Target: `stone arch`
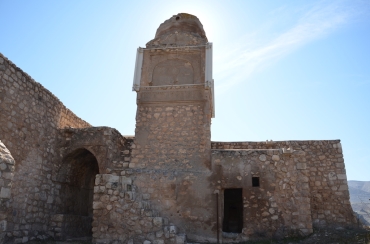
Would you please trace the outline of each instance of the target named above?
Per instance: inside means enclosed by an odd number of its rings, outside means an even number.
[[[189,61],[182,59],[169,59],[159,63],[154,67],[153,71],[152,80],[150,84],[153,86],[172,85],[177,85],[194,84],[194,73],[192,65]]]
[[[54,218],[61,222],[62,230],[61,236],[64,238],[83,237],[91,237],[92,233],[92,226],[93,210],[92,206],[94,193],[95,177],[99,172],[99,166],[98,161],[94,154],[89,150],[83,147],[80,147],[67,154],[62,160],[62,164],[57,174],[57,181],[60,185],[59,195],[60,203],[58,217]]]
[[[97,162],[99,173],[100,174],[104,174],[107,167],[109,167],[108,163],[106,159],[107,150],[107,146],[103,145],[87,145],[83,143],[78,143],[70,145],[68,148],[63,148],[60,152],[61,154],[59,163],[56,167],[54,173],[56,176],[57,181],[60,181],[63,174],[62,173],[64,167],[66,167],[65,163],[67,158],[71,156],[77,151],[83,149],[84,149],[92,154],[95,158]]]

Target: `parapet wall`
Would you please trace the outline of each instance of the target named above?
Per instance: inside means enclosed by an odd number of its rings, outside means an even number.
[[[314,151],[321,148],[318,147],[326,145],[325,149],[326,148],[337,148],[337,144],[335,147],[334,144],[340,143],[340,140],[291,140],[287,141],[251,141],[229,142],[224,142],[212,141],[211,144],[212,149],[274,149],[289,148],[293,147],[293,149],[298,150],[309,150]],[[339,152],[342,153],[342,151]]]
[[[24,72],[0,53],[0,80],[1,84],[0,89],[0,122],[2,126],[0,128],[0,137],[4,143],[14,155],[16,162],[23,157],[21,155],[25,148],[18,148],[25,145],[32,146],[36,144],[37,139],[44,138],[38,141],[38,145],[42,141],[46,141],[47,134],[55,134],[56,129],[68,127],[79,128],[91,127],[91,125],[78,117],[61,103],[58,98],[40,84],[33,80],[29,75]]]
[[[79,128],[90,127],[91,125],[79,118],[69,110],[50,92],[6,58],[0,53],[0,139],[10,151],[15,161],[15,168],[12,186],[12,210],[8,220],[7,229],[12,231],[7,232],[7,237],[27,241],[29,236],[36,235],[41,236],[46,233],[50,213],[54,208],[51,196],[53,192],[51,176],[51,170],[56,154],[55,150],[58,128],[71,127]]]
[[[58,128],[65,128],[69,127],[76,128],[86,128],[91,127],[91,125],[85,121],[81,119],[77,116],[70,110],[61,104],[60,115],[59,117]]]

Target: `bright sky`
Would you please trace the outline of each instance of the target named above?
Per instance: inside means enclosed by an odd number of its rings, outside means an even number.
[[[183,12],[196,15],[202,22],[209,41],[214,44],[214,73],[216,96],[216,118],[212,120],[212,141],[314,140],[342,139],[348,180],[370,180],[370,0],[305,1],[293,0],[278,1],[274,0],[208,1],[120,1],[79,0],[49,1],[36,0],[28,1],[0,0],[0,52],[58,97],[64,104],[80,117],[95,126],[109,126],[117,129],[124,135],[134,135],[136,107],[136,95],[132,88],[136,50],[138,46],[144,47],[147,42],[153,39],[158,26],[173,15]]]

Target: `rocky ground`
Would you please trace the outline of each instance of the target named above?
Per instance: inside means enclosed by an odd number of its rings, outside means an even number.
[[[327,230],[321,229],[316,229],[313,234],[305,238],[289,238],[281,240],[271,240],[251,241],[245,242],[242,244],[306,244],[370,244],[370,228],[366,229],[346,229],[340,228],[338,229]],[[28,242],[34,244],[90,244],[90,241],[68,241],[64,242],[56,241],[45,241],[41,242]],[[191,243],[194,244],[201,244],[199,243]]]
[[[247,242],[244,244],[267,244],[271,243],[278,244],[338,244],[370,244],[370,229],[358,230],[360,229],[344,229],[324,230],[316,229],[313,234],[305,238],[289,238],[282,240],[273,240],[257,242]]]

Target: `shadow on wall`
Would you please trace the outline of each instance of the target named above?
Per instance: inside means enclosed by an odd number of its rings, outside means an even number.
[[[57,179],[60,184],[60,214],[64,217],[59,217],[63,227],[61,231],[63,238],[72,237],[81,237],[92,236],[92,225],[93,209],[92,207],[94,190],[95,176],[99,173],[99,169],[97,159],[91,152],[84,148],[80,148],[67,155],[63,160],[63,162],[58,174]]]

